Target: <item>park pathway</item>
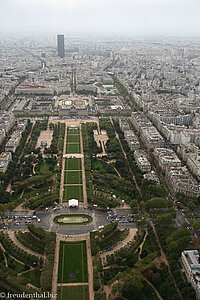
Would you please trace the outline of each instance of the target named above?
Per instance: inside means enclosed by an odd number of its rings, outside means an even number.
[[[57,286],[58,274],[58,270],[59,256],[59,252],[60,238],[57,234],[56,237],[56,243],[54,259],[53,275],[52,280],[52,294],[56,294],[57,292]]]
[[[18,162],[16,163],[19,163],[21,158],[24,153],[24,150],[31,136],[33,128],[35,124],[35,121],[33,121],[31,130],[27,138],[23,149],[18,159]],[[7,192],[11,193],[12,190],[11,181],[10,181],[7,186],[6,191]]]
[[[20,262],[17,258],[13,257],[10,253],[8,255],[14,260],[20,264],[25,265],[21,260]],[[1,249],[4,251],[5,254],[6,251],[1,243],[0,244]]]
[[[58,288],[60,285],[61,287],[64,286],[86,286],[89,284],[86,282],[83,282],[79,283],[59,283],[57,284]]]
[[[80,131],[79,129],[80,137],[80,148],[82,156],[81,159],[82,172],[82,176],[83,192],[83,204],[86,205],[87,205],[87,196],[86,183],[85,168],[84,162],[84,158],[83,143],[82,132],[81,123],[80,126]]]
[[[4,258],[5,265],[8,269],[8,264],[7,259],[5,254],[6,252],[1,243],[0,244],[0,248],[2,249]]]
[[[34,256],[38,256],[36,257],[41,258],[45,259],[45,256],[33,251],[26,247],[22,244],[19,241],[16,237],[14,232],[12,231],[8,231],[8,234],[10,238],[14,243],[15,244],[24,251]]]
[[[140,248],[139,255],[139,260],[141,260],[140,256],[142,252],[143,246],[146,240],[148,233],[148,231],[145,227],[145,234],[144,238],[142,242],[138,247],[137,249]]]
[[[121,176],[117,169],[115,167],[114,169],[120,178],[121,178]]]
[[[115,131],[116,138],[118,139],[120,146],[126,160],[127,160],[130,172],[131,172],[133,180],[135,183],[136,187],[139,192],[141,197],[142,197],[142,193],[140,188],[137,183],[135,176],[130,166],[129,162],[127,158],[126,152],[125,152],[120,139],[118,134],[115,129],[114,129]],[[113,126],[114,127],[114,124],[111,116],[110,115],[110,120]]]
[[[128,236],[119,244],[115,247],[114,247],[112,251],[101,253],[100,256],[102,260],[103,263],[106,262],[106,256],[109,255],[113,254],[116,251],[122,248],[122,246],[120,244],[122,243],[127,244],[132,241],[133,241],[134,238],[137,232],[137,228],[130,228],[129,231],[130,229]]]
[[[174,278],[173,274],[172,274],[170,266],[166,256],[163,250],[158,237],[156,229],[152,221],[150,221],[150,224],[155,234],[157,242],[159,246],[161,253],[161,257],[162,255],[163,260],[168,268],[168,270],[174,284],[181,299],[182,300],[183,300],[182,294],[181,294],[179,289]]]
[[[63,194],[64,182],[64,178],[65,162],[65,158],[64,156],[66,152],[66,148],[67,132],[67,127],[65,123],[65,127],[64,142],[63,150],[62,165],[61,174],[60,189],[59,202],[62,203],[63,201]]]
[[[164,300],[161,296],[158,291],[154,286],[148,279],[144,277],[144,279],[148,284],[149,285],[150,285],[152,289],[153,289],[159,300]]]

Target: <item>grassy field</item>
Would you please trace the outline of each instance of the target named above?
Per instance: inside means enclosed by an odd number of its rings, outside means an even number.
[[[66,186],[64,187],[63,198],[63,202],[66,202],[71,199],[76,199],[80,201],[81,202],[83,202],[83,189],[82,185],[78,185],[80,186]]]
[[[66,146],[66,152],[67,154],[72,153],[73,154],[74,153],[75,154],[80,153],[80,143],[72,144],[74,143],[70,144],[68,143]]]
[[[40,172],[41,174],[45,174],[45,173],[49,172],[49,164],[45,162],[41,164],[43,165],[40,166]]]
[[[72,135],[80,133],[79,132],[79,128],[78,127],[76,128],[69,128],[68,126],[67,131],[67,135],[72,134]]]
[[[29,282],[35,286],[39,288],[40,286],[40,278],[41,272],[38,270],[35,270],[28,272],[23,275],[25,277],[30,280]]]
[[[67,143],[79,143],[80,141],[80,135],[78,134],[70,134],[68,135],[67,136]]]
[[[64,182],[64,184],[82,184],[82,171],[65,171]]]
[[[67,300],[71,299],[76,300],[89,300],[89,290],[88,286],[65,286],[63,287],[58,287],[57,294],[58,292],[58,296],[57,299],[60,300]]]
[[[69,158],[65,159],[65,170],[81,170],[81,159],[79,158]]]
[[[65,242],[61,241],[60,243],[59,256],[58,277],[58,283],[73,283],[86,282],[88,281],[87,264],[86,242],[87,241],[75,242]],[[71,299],[73,299],[72,296]]]

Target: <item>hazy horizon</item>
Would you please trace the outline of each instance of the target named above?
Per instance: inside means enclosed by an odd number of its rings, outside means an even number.
[[[200,0],[106,0],[38,0],[0,0],[0,33],[24,33],[28,32],[37,33],[58,33],[112,35],[142,35],[153,36],[157,35],[168,36],[183,36],[200,37],[200,17],[199,19],[200,4]]]

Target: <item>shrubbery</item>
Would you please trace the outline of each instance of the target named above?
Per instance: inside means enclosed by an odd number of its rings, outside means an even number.
[[[43,255],[44,253],[45,242],[37,239],[30,233],[29,232],[23,233],[20,231],[19,231],[15,233],[15,234],[18,240],[26,247],[30,249],[35,252],[39,253],[39,254]]]
[[[2,231],[0,234],[0,240],[3,246],[6,250],[9,253],[14,257],[21,261],[22,261],[27,265],[34,266],[40,263],[38,257],[31,255],[24,251],[16,245],[13,242],[9,237],[8,234],[4,234]]]

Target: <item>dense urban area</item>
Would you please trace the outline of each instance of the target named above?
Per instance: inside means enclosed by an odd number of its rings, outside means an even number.
[[[97,36],[60,35],[2,37],[0,41],[1,56],[0,65],[0,298],[13,299],[15,294],[21,294],[21,299],[27,299],[26,294],[31,294],[30,299],[45,298],[63,300],[124,300],[187,300],[200,299],[200,43],[198,39],[149,38]]]

